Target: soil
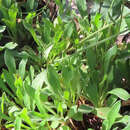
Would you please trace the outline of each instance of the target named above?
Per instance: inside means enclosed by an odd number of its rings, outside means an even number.
[[[83,117],[83,121],[81,122],[82,121],[78,121],[72,120],[71,124],[68,125],[70,126],[72,130],[88,130],[86,129],[91,128],[95,130],[101,130],[102,126],[101,128],[102,124],[102,119],[98,118],[98,117],[91,113],[89,114],[84,114]],[[73,126],[72,124],[73,121]]]

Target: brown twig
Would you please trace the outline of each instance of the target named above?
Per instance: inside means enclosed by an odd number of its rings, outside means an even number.
[[[78,129],[74,124],[72,120],[73,119],[69,119],[70,124],[71,124],[74,129],[74,130],[78,130]]]

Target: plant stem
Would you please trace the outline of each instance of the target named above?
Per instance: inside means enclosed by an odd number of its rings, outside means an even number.
[[[69,119],[69,120],[71,124],[74,129],[74,130],[78,130],[76,126],[74,124],[72,120],[73,119]]]
[[[93,33],[87,36],[87,37],[80,41],[80,44],[82,44],[87,40],[88,40],[92,37],[94,36],[98,33],[104,30],[113,25],[113,23],[109,23],[111,24],[108,24],[103,27],[97,31],[96,31]]]

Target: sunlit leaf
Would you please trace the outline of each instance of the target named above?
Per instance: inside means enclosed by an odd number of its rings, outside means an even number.
[[[112,94],[115,95],[123,100],[128,100],[130,98],[130,94],[125,90],[121,88],[116,88],[108,92],[108,94]]]
[[[108,129],[110,129],[112,125],[113,125],[115,121],[118,116],[118,115],[121,105],[120,101],[119,101],[115,103],[110,110],[107,116],[108,124]]]
[[[53,47],[53,45],[51,45],[45,50],[44,54],[45,52],[45,58],[47,59],[49,55],[49,54],[51,51]]]
[[[15,122],[15,129],[17,130],[21,130],[21,126],[22,122],[21,118],[17,116]]]
[[[6,28],[6,26],[0,26],[0,33],[4,32]]]
[[[46,72],[44,72],[46,71],[42,72],[35,77],[35,78],[32,82],[32,87],[35,89],[39,89],[40,88],[41,89],[46,77]]]
[[[23,80],[25,73],[26,66],[27,60],[28,59],[22,59],[20,63],[19,64],[19,74]]]
[[[7,49],[6,48],[11,50],[17,47],[17,44],[12,42],[10,42],[4,45],[5,46],[0,46],[0,51],[2,51],[3,49]]]
[[[34,126],[34,125],[31,120],[32,119],[28,116],[28,112],[26,108],[24,108],[21,112],[19,116],[20,116],[22,120],[23,120],[33,128]]]

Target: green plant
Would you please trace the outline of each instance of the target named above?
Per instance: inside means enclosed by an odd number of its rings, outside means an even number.
[[[12,4],[11,6],[11,1],[10,1],[3,3],[3,1],[1,0],[0,3],[0,11],[1,11],[3,16],[2,20],[9,29],[10,33],[11,31],[10,35],[14,40],[15,42],[16,40],[17,36],[16,38],[17,33],[16,24],[16,18],[18,11],[16,4]]]
[[[128,10],[125,6],[125,1],[120,0],[118,1],[114,0],[108,1],[97,0],[93,1],[93,7],[87,14],[86,0],[76,1],[80,16],[77,16],[75,12],[70,10],[70,2],[65,10],[66,5],[65,0],[54,0],[58,7],[59,5],[58,15],[53,22],[47,15],[47,5],[44,6],[37,10],[40,1],[27,0],[27,2],[17,3],[16,1],[6,0],[7,1],[0,0],[0,9],[2,26],[0,26],[0,32],[2,39],[6,37],[2,34],[7,34],[6,30],[11,38],[11,42],[0,46],[0,59],[5,62],[1,64],[0,81],[0,107],[0,117],[1,127],[6,126],[6,128],[14,128],[17,130],[26,129],[35,130],[50,129],[67,130],[71,129],[70,126],[76,129],[75,122],[82,123],[85,129],[90,129],[95,127],[84,126],[84,117],[86,114],[89,121],[90,114],[94,115],[94,119],[99,118],[103,130],[118,129],[118,127],[125,130],[129,129],[129,122],[130,116],[120,112],[123,106],[122,106],[121,101],[126,101],[130,99],[129,88],[129,75],[130,62],[129,58],[130,52],[130,48],[129,44],[116,45],[116,40],[118,35],[129,32],[129,15]],[[19,41],[27,41],[27,43],[19,44]],[[22,36],[22,33],[24,29],[25,33]],[[20,23],[17,21],[20,17]]]

